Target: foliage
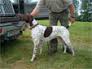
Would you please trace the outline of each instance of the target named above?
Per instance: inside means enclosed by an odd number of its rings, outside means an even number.
[[[79,4],[78,0],[73,0],[74,5],[75,9],[75,15],[78,16],[78,10]]]
[[[78,18],[82,21],[92,21],[92,13],[89,13],[91,11],[92,12],[92,11],[88,9],[91,9],[88,7],[92,6],[92,4],[89,4],[91,3],[87,0],[83,1],[85,0],[82,0],[81,12],[81,16]]]
[[[89,0],[80,0],[82,3],[80,11],[81,9],[81,14],[82,15],[78,16],[78,12],[79,10],[78,9],[79,5],[79,1],[77,0],[73,0],[74,2],[75,10],[76,20],[81,21],[87,21],[92,22],[92,13],[88,13],[91,11],[92,12],[89,7],[92,6],[92,4],[90,4]]]

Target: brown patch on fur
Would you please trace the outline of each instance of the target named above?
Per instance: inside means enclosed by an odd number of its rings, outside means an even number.
[[[47,27],[44,33],[44,37],[46,38],[47,37],[51,35],[49,34],[51,34],[53,29],[51,28],[53,27]]]
[[[25,22],[30,24],[30,26],[33,26],[32,22],[33,20],[33,16],[29,14],[17,14],[18,19],[22,21],[26,21]]]
[[[31,23],[33,20],[33,16],[29,14],[17,14],[17,18],[18,16],[19,20],[24,21],[28,22],[26,23]]]

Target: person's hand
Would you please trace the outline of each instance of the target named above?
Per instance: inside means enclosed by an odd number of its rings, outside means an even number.
[[[72,23],[76,22],[75,21],[75,17],[69,17],[69,21]]]

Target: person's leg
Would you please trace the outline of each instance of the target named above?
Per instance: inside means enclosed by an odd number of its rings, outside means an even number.
[[[60,14],[59,20],[62,26],[67,27],[65,28],[69,28],[69,22],[68,18],[69,12],[70,11],[66,10],[61,13]]]
[[[56,38],[54,40],[53,38],[50,42],[49,50],[49,54],[55,53],[57,50],[57,48],[58,42]],[[51,13],[49,15],[50,25],[52,26],[56,26],[58,21],[58,17],[57,14]]]

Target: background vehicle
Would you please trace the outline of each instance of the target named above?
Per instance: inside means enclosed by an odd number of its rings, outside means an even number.
[[[36,5],[36,4],[38,0],[10,0],[12,3],[16,14],[17,13],[23,13],[21,14],[29,13],[33,10]],[[36,18],[48,18],[48,9],[47,8],[43,6],[42,8],[41,6],[41,10],[39,14]]]
[[[10,0],[0,0],[0,38],[1,42],[5,40],[16,39],[22,32],[25,26],[25,22],[21,21],[20,22],[18,18],[15,14],[15,12],[12,4]]]

